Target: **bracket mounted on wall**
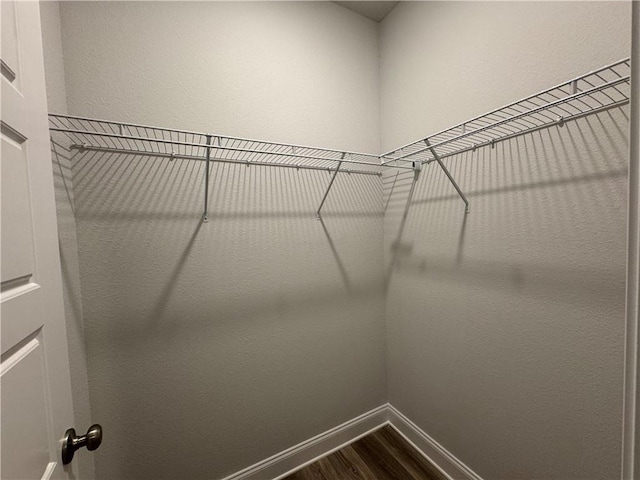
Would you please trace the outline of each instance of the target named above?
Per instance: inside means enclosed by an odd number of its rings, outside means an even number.
[[[319,206],[316,214],[317,220],[321,220],[321,210],[325,202],[331,188],[334,182],[342,164],[342,161],[340,161],[337,166],[331,178],[331,179]],[[342,160],[344,160],[345,154],[344,152],[342,155]]]
[[[449,171],[445,166],[436,152],[431,146],[428,138],[423,140],[427,146],[434,157],[433,160],[428,161],[425,163],[429,163],[431,161],[436,161],[447,177],[450,182],[454,187],[461,198],[465,204],[465,213],[468,214],[469,212],[469,203],[466,197]],[[491,144],[493,148],[493,140]]]
[[[206,223],[208,222],[208,205],[209,187],[210,167],[211,151],[211,147],[209,146],[206,149],[205,159],[206,157],[205,174],[204,205],[203,222]],[[207,145],[212,145],[212,136],[207,134],[206,139]]]

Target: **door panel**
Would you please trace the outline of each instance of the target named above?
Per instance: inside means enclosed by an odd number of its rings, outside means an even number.
[[[69,368],[61,284],[61,276],[49,141],[39,10],[38,2],[19,2],[2,0],[0,10],[1,22],[0,75],[2,103],[0,125],[1,228],[0,313],[1,346],[0,369],[2,442],[0,475],[2,479],[43,478],[67,479],[73,476],[72,466],[63,467],[61,460],[61,441],[66,429],[73,426],[73,418]]]
[[[7,2],[2,1],[0,7],[0,14],[2,17],[1,45],[0,54],[3,66],[2,73],[17,90],[20,90],[18,86],[20,82],[19,78],[20,76],[15,73],[19,71],[19,49],[17,40],[18,38],[18,20],[15,2],[7,1]]]
[[[10,126],[2,124],[0,134],[2,154],[1,167],[1,197],[2,207],[1,230],[1,280],[3,284],[16,281],[21,278],[27,280],[33,274],[33,249],[28,170],[27,140],[19,136],[19,132],[12,132],[11,136],[7,135]],[[22,139],[21,143],[15,141]]]
[[[3,356],[8,351],[13,348],[30,335],[42,327],[41,314],[41,308],[42,300],[38,297],[41,295],[40,286],[34,283],[29,283],[9,288],[0,294],[0,298],[2,311],[1,336],[1,351]]]
[[[49,413],[46,403],[46,375],[44,371],[44,360],[41,339],[39,333],[27,340],[3,357],[0,369],[2,382],[2,408],[3,412],[2,437],[2,474],[4,478],[21,479],[35,479],[43,477],[50,463],[48,435]]]

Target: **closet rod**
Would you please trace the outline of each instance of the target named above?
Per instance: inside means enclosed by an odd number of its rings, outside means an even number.
[[[336,162],[345,161],[351,164],[365,165],[373,167],[379,167],[380,163],[372,163],[356,160],[343,160],[336,158],[332,158],[300,154],[243,148],[214,145],[209,145],[205,143],[191,142],[187,142],[157,138],[123,135],[105,132],[89,132],[81,130],[55,127],[50,127],[50,131],[54,131],[78,135],[93,136],[135,141],[140,142],[147,142],[188,147],[210,148],[214,150],[221,150],[240,153],[244,153],[260,155],[269,155],[281,157],[296,158],[307,160],[318,160],[332,162]],[[108,149],[111,147],[104,147],[103,148]]]
[[[69,148],[74,150],[83,151],[90,151],[106,153],[116,153],[129,155],[146,156],[152,156],[172,159],[180,159],[206,162],[206,158],[198,156],[158,152],[148,152],[108,147],[101,147],[79,144],[72,144]],[[247,166],[263,166],[310,170],[325,171],[332,172],[336,171],[336,167],[325,167],[312,165],[285,163],[275,163],[259,161],[248,161],[216,157],[210,157],[211,162],[235,164]],[[353,169],[347,169],[341,168],[339,173],[382,176],[381,172]],[[371,165],[376,167],[379,165]]]

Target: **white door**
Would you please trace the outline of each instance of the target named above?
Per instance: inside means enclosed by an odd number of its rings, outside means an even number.
[[[0,0],[1,8],[1,135],[0,167],[1,187],[0,330],[1,356],[0,360],[1,390],[1,454],[0,475],[2,479],[36,479],[45,478],[66,479],[74,476],[69,466],[62,466],[61,455],[62,438],[67,428],[73,426],[72,403],[61,282],[61,276],[49,141],[43,56],[38,2]]]

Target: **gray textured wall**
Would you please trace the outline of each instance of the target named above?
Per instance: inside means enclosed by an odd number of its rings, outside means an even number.
[[[620,474],[625,274],[625,240],[628,110],[619,109],[499,144],[445,160],[471,201],[471,213],[465,217],[462,202],[434,163],[422,173],[391,274],[387,299],[389,401],[484,478],[617,478]],[[400,4],[381,24],[381,96],[383,149],[388,150],[629,55],[629,3],[531,2],[409,2]],[[390,265],[410,178],[400,177],[385,217],[385,254]]]
[[[212,169],[210,223],[200,225],[204,173],[200,164],[116,155],[88,154],[73,160],[73,181],[93,418],[105,426],[105,441],[95,455],[98,478],[216,478],[239,470],[386,402],[382,249],[381,183],[377,176],[339,176],[325,207],[324,227],[313,214],[330,179],[328,172],[294,171],[218,164]],[[61,5],[63,40],[69,113],[225,134],[376,152],[379,148],[376,24],[331,3],[68,3]]]

